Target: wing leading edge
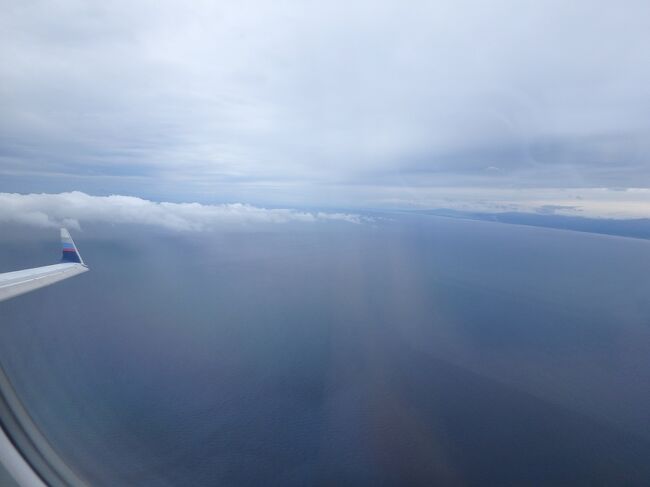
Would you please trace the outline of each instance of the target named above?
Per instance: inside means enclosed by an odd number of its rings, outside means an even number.
[[[89,270],[83,261],[68,231],[64,228],[61,228],[62,256],[61,262],[58,264],[0,274],[0,302],[11,298],[52,284],[85,272]]]

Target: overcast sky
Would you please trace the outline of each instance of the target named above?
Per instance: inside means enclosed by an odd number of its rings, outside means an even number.
[[[608,216],[650,216],[650,64],[648,60],[650,1],[599,2],[595,1],[436,1],[418,2],[380,1],[86,2],[66,0],[3,2],[0,29],[0,193],[83,192],[93,195],[129,195],[158,201],[328,207],[440,207],[535,210],[538,205],[564,212]]]

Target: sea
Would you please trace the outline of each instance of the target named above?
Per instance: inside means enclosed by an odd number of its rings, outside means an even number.
[[[88,224],[72,234],[91,272],[0,304],[0,362],[34,421],[61,458],[91,486],[330,486],[456,485],[460,486],[583,485],[650,485],[650,240],[502,223],[393,212],[375,215],[359,224],[337,221],[232,226],[200,232],[176,232],[152,227]],[[5,226],[0,233],[0,272],[56,262],[59,250],[57,230]]]

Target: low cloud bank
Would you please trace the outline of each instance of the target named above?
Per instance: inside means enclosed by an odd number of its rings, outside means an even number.
[[[42,227],[55,227],[64,226],[79,230],[82,223],[122,223],[155,226],[177,231],[200,231],[213,229],[223,225],[232,224],[238,225],[245,224],[332,221],[341,221],[358,224],[369,219],[356,214],[319,212],[308,212],[291,209],[269,209],[238,203],[214,205],[206,205],[198,203],[182,203],[156,202],[136,197],[119,195],[103,196],[94,196],[75,191],[57,194],[30,194],[0,193],[0,222],[16,223]]]
[[[483,188],[461,187],[424,188],[411,187],[409,188],[395,188],[385,192],[386,197],[377,201],[376,206],[406,209],[447,209],[466,212],[501,213],[513,212],[524,213],[549,214],[590,218],[627,219],[650,219],[650,189],[646,188],[528,188],[524,189],[510,188]]]

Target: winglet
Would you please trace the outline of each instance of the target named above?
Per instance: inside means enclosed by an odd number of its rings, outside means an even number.
[[[61,227],[62,256],[62,262],[70,262],[79,263],[85,265],[70,235],[67,229]]]

